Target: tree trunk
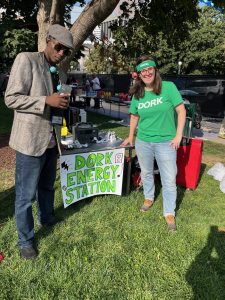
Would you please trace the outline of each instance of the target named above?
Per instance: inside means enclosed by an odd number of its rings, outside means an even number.
[[[85,8],[79,17],[75,22],[70,30],[73,36],[74,52],[78,51],[85,40],[93,31],[96,26],[101,24],[113,11],[119,2],[119,0],[92,0]],[[72,55],[62,62],[61,67],[61,76],[64,77],[67,72],[69,68],[70,62],[73,56]]]
[[[65,1],[63,0],[39,0],[38,3],[39,7],[37,17],[37,21],[39,29],[38,36],[38,51],[42,51],[45,49],[46,43],[46,34],[50,23],[51,24],[59,24],[63,25],[64,24],[63,15],[64,17],[65,5]]]
[[[38,36],[38,51],[43,51],[45,47],[46,43],[46,35],[47,29],[49,22],[49,18],[51,10],[52,2],[53,1],[45,0],[39,0],[38,3],[39,7],[37,15],[37,21],[39,29]]]
[[[76,20],[71,29],[71,32],[73,36],[74,52],[78,51],[81,46],[85,40],[93,31],[95,27],[103,22],[113,11],[119,2],[119,0],[92,0],[85,8],[77,20]],[[43,51],[45,47],[45,43],[46,33],[49,24],[56,24],[54,23],[62,24],[62,20],[65,7],[65,0],[39,0],[39,9],[37,17],[37,20],[39,28],[38,43],[38,50]],[[62,72],[61,76],[65,73],[66,74],[73,56],[73,55],[64,60],[61,66]]]
[[[50,18],[49,23],[52,24],[57,24],[64,25],[64,20],[65,6],[65,1],[63,0],[52,0],[52,5],[50,14]]]
[[[74,42],[74,50],[77,51],[83,43],[86,38],[91,34],[96,26],[101,24],[113,11],[119,2],[119,0],[92,0],[85,8],[79,17],[73,25],[71,29],[71,32],[73,36]]]

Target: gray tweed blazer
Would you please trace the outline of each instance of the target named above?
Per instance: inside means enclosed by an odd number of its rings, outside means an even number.
[[[50,107],[45,104],[46,96],[53,94],[53,86],[48,64],[42,52],[35,52],[33,53],[25,52],[19,54],[16,58],[12,67],[7,88],[5,95],[5,102],[8,107],[14,109],[14,119],[9,143],[10,147],[24,154],[34,156],[39,156],[43,154],[47,148],[52,135],[52,126],[50,122]]]

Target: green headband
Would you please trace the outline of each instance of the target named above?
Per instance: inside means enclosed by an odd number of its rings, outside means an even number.
[[[150,67],[156,67],[156,65],[155,61],[151,60],[147,60],[145,61],[144,61],[139,64],[138,64],[136,68],[137,72],[140,72],[142,69]]]

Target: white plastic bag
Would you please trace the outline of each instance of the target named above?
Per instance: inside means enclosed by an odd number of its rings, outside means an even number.
[[[225,168],[223,164],[221,163],[216,163],[213,167],[208,170],[207,174],[213,176],[215,180],[222,181],[222,180],[225,175]]]
[[[224,194],[225,192],[225,176],[224,176],[221,181],[220,184],[220,189]]]

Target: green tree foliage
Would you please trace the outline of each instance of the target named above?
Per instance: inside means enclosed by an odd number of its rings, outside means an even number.
[[[19,0],[19,1],[14,0],[10,1],[6,0],[0,0],[0,7],[5,10],[2,13],[2,18],[0,21],[0,25],[4,25],[8,27],[8,29],[11,28],[20,28],[23,26],[26,28],[30,28],[32,27],[37,29],[37,25],[36,18],[38,7],[37,8],[38,1],[36,0],[23,1]],[[17,17],[20,16],[19,18]]]
[[[186,41],[181,44],[180,54],[180,58],[183,63],[183,72],[190,74],[224,74],[225,68],[225,58],[224,54],[225,36],[225,15],[221,13],[217,10],[213,8],[207,7],[203,7],[199,12],[199,18],[198,23],[193,25],[189,23],[189,37]]]
[[[105,53],[101,60],[105,57],[112,57],[112,48],[114,52],[113,66],[118,72],[122,65],[123,70],[132,71],[134,68],[135,62],[135,58],[142,53],[149,53],[151,48],[151,52],[155,53],[158,48],[159,43],[166,47],[167,52],[163,53],[165,57],[162,58],[162,62],[168,57],[174,45],[177,45],[177,39],[174,38],[178,36],[180,41],[184,36],[184,29],[186,25],[185,20],[189,19],[194,20],[197,16],[195,6],[193,6],[193,8],[187,7],[187,1],[171,1],[154,0],[152,1],[139,1],[139,5],[137,5],[137,1],[123,2],[120,8],[123,12],[120,18],[111,27],[113,31],[115,41],[113,47],[109,47],[105,47]],[[90,57],[87,67],[90,69],[95,68],[93,59]],[[192,1],[192,3],[196,6],[197,1]],[[166,40],[162,39],[164,36],[168,36]],[[181,24],[185,24],[182,28]],[[173,33],[177,31],[177,35]],[[94,52],[98,52],[97,48]],[[118,63],[119,59],[122,63]],[[183,6],[179,5],[182,2]],[[158,35],[161,30],[160,36]]]
[[[90,73],[120,73],[124,71],[125,66],[122,55],[118,54],[111,45],[107,45],[103,43],[96,43],[93,49],[90,50],[90,54],[88,59],[86,61],[85,66],[89,74]]]
[[[3,41],[2,46],[0,49],[0,56],[2,60],[2,68],[3,70],[7,70],[8,68],[12,63],[16,56],[19,52],[34,51],[36,46],[35,39],[35,35],[31,30],[27,29],[12,29],[14,30],[6,31],[3,37]]]
[[[122,55],[129,66],[130,71],[134,70],[135,58],[144,53],[148,54],[156,58],[159,67],[162,73],[169,73],[176,74],[178,71],[178,61],[182,61],[182,68],[181,70],[183,74],[219,74],[224,73],[225,68],[224,61],[225,27],[225,15],[220,11],[206,6],[198,9],[194,7],[191,8],[183,7],[182,14],[187,16],[182,20],[179,12],[180,6],[175,8],[174,1],[164,1],[167,5],[167,11],[169,11],[169,21],[165,12],[161,11],[161,16],[158,14],[148,18],[146,10],[146,6],[139,9],[140,19],[135,17],[127,21],[123,21],[119,20],[119,23],[113,25],[115,43],[114,44],[114,50],[118,55]],[[128,4],[124,4],[124,11],[128,12]],[[169,2],[174,4],[169,9]],[[141,13],[143,8],[145,16]],[[178,8],[178,15],[175,13]],[[148,3],[149,7],[152,3]],[[165,24],[161,21],[164,20]]]
[[[167,42],[167,37],[160,32],[157,39],[158,45],[154,53],[160,67],[162,73],[178,73],[178,61],[182,61],[182,74],[224,74],[225,66],[224,52],[225,38],[225,16],[218,10],[206,6],[198,10],[198,21],[194,23],[188,23],[188,34],[186,38],[173,47],[170,47]]]
[[[37,51],[37,34],[38,30],[37,19],[38,6],[39,2],[38,0],[21,1],[15,0],[7,1],[9,0],[0,0],[0,6],[3,10],[2,14],[2,18],[0,20],[0,34],[1,38],[0,43],[0,72],[8,71],[13,61],[18,53],[22,51]],[[69,14],[72,8],[75,3],[80,3],[81,6],[85,5],[85,0],[80,0],[76,1],[72,0],[66,0],[65,3],[65,10],[61,12],[63,13],[63,17],[68,26],[72,26],[67,21],[69,17]],[[75,54],[75,58],[82,56],[80,51],[79,51]]]
[[[139,1],[139,5],[134,2],[130,3],[124,2],[121,6],[123,13],[118,22],[115,22],[112,26],[115,41],[114,46],[115,51],[120,54],[125,58],[127,67],[129,71],[134,70],[135,60],[136,57],[143,53],[153,54],[159,58],[158,61],[160,67],[162,67],[165,72],[169,71],[173,66],[164,66],[166,61],[171,60],[171,55],[175,61],[177,61],[178,45],[187,35],[187,22],[188,20],[192,22],[197,19],[197,11],[195,7],[198,1],[174,1],[169,0],[167,1],[157,0],[159,1]]]
[[[166,38],[169,47],[176,47],[179,42],[185,39],[187,35],[187,21],[194,22],[197,18],[197,11],[196,7],[198,0],[153,0],[151,1],[140,1],[138,6],[134,0],[130,5],[125,1],[121,7],[123,13],[120,18],[119,22],[115,22],[112,27],[115,32],[116,47],[126,56],[129,55],[130,57],[137,56],[146,51],[146,48],[151,49],[153,53],[157,50],[158,37],[159,31],[165,39]],[[124,49],[124,41],[126,44],[128,48]]]
[[[104,55],[101,59],[101,64],[104,57],[113,57],[112,56],[112,50],[114,52],[113,67],[118,71],[122,69],[129,72],[134,70],[134,68],[136,57],[143,53],[154,54],[158,59],[159,66],[162,67],[163,72],[168,72],[172,70],[176,71],[176,65],[173,61],[178,61],[179,45],[188,35],[188,26],[187,21],[192,22],[197,21],[197,11],[196,6],[198,2],[197,0],[153,0],[151,1],[130,1],[129,2],[124,1],[120,7],[123,12],[120,18],[111,25],[115,42],[112,47],[104,47],[105,51]],[[93,59],[90,57],[89,61],[87,65],[90,68],[95,68]],[[172,59],[172,63],[167,64],[167,61]],[[98,52],[97,48],[94,52]]]
[[[110,69],[112,71],[132,71],[134,67],[136,57],[143,53],[154,54],[158,60],[159,66],[163,72],[177,72],[177,64],[178,60],[183,60],[183,72],[189,73],[198,72],[208,72],[210,66],[204,60],[209,60],[210,54],[216,63],[211,63],[210,73],[216,68],[220,66],[219,73],[223,66],[221,63],[221,43],[223,39],[223,34],[215,35],[213,31],[209,39],[215,46],[211,53],[206,49],[203,56],[200,50],[201,45],[200,38],[204,32],[200,32],[200,27],[194,25],[198,16],[196,6],[199,0],[154,0],[148,1],[138,0],[130,0],[129,2],[123,1],[121,8],[123,13],[118,23],[116,23],[111,27],[114,31],[115,44],[113,46],[104,44],[96,48],[91,54],[92,57],[96,56],[100,58],[101,62],[92,67],[90,61],[86,64],[90,69],[106,71]],[[36,42],[35,35],[38,30],[36,18],[40,2],[50,5],[54,0],[47,0],[43,1],[33,0],[26,1],[18,0],[0,0],[0,8],[6,9],[0,21],[0,51],[3,56],[0,59],[0,68],[3,66],[3,57],[5,65],[9,66],[12,59],[4,50],[16,41],[9,42],[10,38],[14,39],[13,34],[8,37],[7,31],[26,29],[30,29],[34,34],[31,40]],[[60,5],[62,4],[64,9],[60,10],[58,13],[63,15],[65,21],[75,2],[83,5],[87,4],[85,0],[60,0]],[[224,10],[224,0],[214,0],[214,4]],[[90,10],[89,18],[92,23],[92,14],[96,22],[101,22],[96,19],[97,13]],[[84,32],[78,43],[76,57],[80,55],[79,49],[83,36],[86,37]],[[105,62],[107,57],[111,57],[110,64]],[[195,33],[199,41],[195,46]],[[33,43],[30,43],[29,52],[33,47]],[[13,33],[19,38],[18,31]],[[74,33],[76,41],[78,33]],[[98,1],[88,1],[92,4]],[[29,35],[27,31],[24,38]],[[106,3],[104,3],[104,9],[106,9]],[[190,46],[190,44],[194,39],[194,43]],[[193,53],[189,53],[191,48]],[[199,68],[204,65],[203,69]],[[7,38],[6,42],[3,41]]]

